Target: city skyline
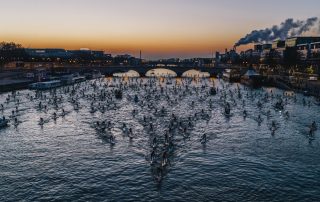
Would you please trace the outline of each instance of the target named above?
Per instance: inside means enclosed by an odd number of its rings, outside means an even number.
[[[0,11],[0,41],[13,41],[21,44],[25,47],[36,48],[54,48],[77,49],[83,48],[98,49],[115,54],[129,53],[135,56],[139,56],[139,51],[142,50],[144,58],[153,59],[175,57],[185,58],[194,57],[211,57],[214,51],[222,51],[226,48],[230,48],[242,37],[256,29],[263,29],[282,22],[289,17],[299,20],[303,20],[313,16],[320,16],[318,9],[320,2],[313,0],[309,0],[305,3],[295,0],[259,2],[252,0],[238,1],[234,0],[226,2],[205,0],[197,1],[188,0],[154,1],[138,0],[134,2],[127,0],[111,0],[107,1],[97,0],[71,0],[67,1],[51,0],[44,1],[36,0],[25,1],[19,0],[3,2]],[[285,8],[290,4],[290,10]]]

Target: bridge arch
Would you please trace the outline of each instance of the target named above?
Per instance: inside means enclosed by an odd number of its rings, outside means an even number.
[[[151,70],[162,69],[167,69],[172,71],[176,73],[177,77],[181,77],[186,71],[191,70],[195,70],[203,72],[208,72],[211,76],[216,75],[222,72],[225,68],[226,67],[214,67],[216,68],[208,67],[200,67],[184,66],[174,67],[168,66],[164,68],[159,68],[152,66],[112,66],[110,67],[92,67],[92,69],[94,69],[98,70],[105,75],[110,76],[111,76],[115,73],[124,73],[133,70],[139,73],[141,77],[147,76],[146,75],[146,73]]]
[[[145,75],[147,77],[176,77],[178,76],[176,72],[174,70],[167,68],[156,68],[152,69],[146,72]]]
[[[128,70],[130,71],[123,72],[119,72],[113,73],[113,76],[116,77],[140,77],[140,73],[134,70]]]
[[[208,72],[203,72],[199,70],[195,69],[192,69],[188,70],[182,73],[182,77],[210,77],[210,73]]]

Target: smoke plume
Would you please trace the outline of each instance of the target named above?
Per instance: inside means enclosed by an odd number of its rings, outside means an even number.
[[[286,20],[279,25],[275,25],[270,28],[268,28],[260,30],[255,30],[248,34],[244,37],[239,40],[235,45],[236,46],[245,45],[250,43],[254,43],[271,42],[278,39],[284,40],[288,37],[297,36],[301,35],[306,32],[310,31],[316,24],[318,20],[318,18],[317,17],[313,17],[306,20],[297,20],[295,21],[294,19],[290,18]]]

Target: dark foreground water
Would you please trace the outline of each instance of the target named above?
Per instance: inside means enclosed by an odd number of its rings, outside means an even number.
[[[87,97],[81,97],[83,88],[86,95],[98,94],[103,88],[111,95],[111,88],[103,85],[116,86],[121,81],[103,81],[97,91],[88,83],[83,83],[75,88],[75,94],[65,93],[60,89],[57,94],[63,95],[63,99],[56,109],[49,99],[51,97],[47,91],[47,99],[36,98],[31,101],[27,94],[36,94],[28,90],[20,91],[16,98],[20,100],[17,118],[21,123],[15,128],[12,120],[9,127],[0,130],[0,201],[320,201],[320,135],[319,130],[309,137],[308,128],[314,120],[320,125],[320,107],[314,104],[313,98],[305,98],[305,104],[301,95],[284,97],[282,91],[276,89],[249,90],[240,85],[242,97],[238,99],[237,86],[217,81],[214,83],[220,90],[216,96],[208,96],[209,88],[213,83],[208,79],[198,83],[189,83],[189,92],[184,88],[173,90],[172,85],[163,83],[164,93],[160,92],[159,83],[140,87],[126,87],[122,100],[109,99],[104,101]],[[193,127],[188,130],[189,138],[184,138],[178,131],[174,138],[175,150],[170,156],[170,165],[166,167],[161,183],[154,181],[153,166],[150,162],[152,136],[162,137],[168,127],[173,112],[181,122],[191,116]],[[106,137],[97,132],[93,126],[95,122],[105,120],[112,122],[110,132],[116,137],[116,142],[113,146]],[[284,111],[278,111],[273,108],[277,94],[287,100]],[[4,107],[3,115],[9,116],[15,108],[17,101],[12,98]],[[134,138],[130,140],[122,130],[123,122],[133,129]],[[228,118],[224,114],[223,101],[228,101],[231,105],[232,116]],[[106,106],[105,111],[90,112],[91,101],[98,110],[98,104]],[[272,121],[276,122],[278,128],[273,136],[269,128]],[[71,97],[79,101],[80,107],[78,112],[74,110]],[[208,139],[207,144],[201,144],[200,138],[206,132]],[[48,106],[48,111],[38,109],[39,101]],[[1,94],[0,103],[5,103],[8,94]],[[41,127],[38,123],[41,116],[47,122]],[[144,125],[143,116],[154,118]],[[202,108],[207,118],[202,118],[194,113],[201,113]],[[55,122],[51,115],[56,111],[59,117]],[[68,112],[64,117],[60,116],[62,107]],[[243,109],[248,110],[248,117],[243,119]],[[154,125],[153,133],[148,128],[149,122]],[[260,126],[257,121],[259,114],[263,120]],[[138,95],[139,101],[134,103],[133,95]],[[166,113],[158,114],[163,105]],[[265,93],[269,93],[269,97],[263,100]],[[261,109],[256,105],[260,101],[262,105]],[[285,111],[289,112],[289,117],[285,115]],[[273,90],[274,98],[270,97]],[[202,84],[207,88],[201,89]],[[158,90],[153,91],[156,85]],[[136,110],[135,116],[132,109]]]

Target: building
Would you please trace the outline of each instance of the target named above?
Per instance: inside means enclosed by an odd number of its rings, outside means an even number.
[[[43,61],[45,62],[30,62],[18,61],[15,61],[7,63],[4,65],[4,69],[8,70],[21,69],[50,69],[56,67],[61,67],[63,66],[58,63],[50,62]]]
[[[91,53],[94,57],[98,58],[102,58],[105,57],[104,51],[91,51]]]
[[[254,51],[261,52],[263,49],[263,45],[261,44],[255,44],[254,47]]]
[[[230,51],[227,51],[227,48],[225,54],[221,54],[220,57],[221,62],[226,63],[232,64],[237,62],[238,60],[239,62],[240,56],[236,51],[235,49],[231,49]]]
[[[215,55],[215,60],[216,62],[220,62],[221,57],[220,52],[216,52]]]
[[[272,48],[272,44],[271,44],[265,43],[267,44],[262,44],[262,51],[265,50],[270,50]]]
[[[262,50],[260,56],[260,61],[262,62],[266,60],[270,55],[271,50],[272,48],[272,44],[271,44],[265,43],[267,44],[262,44]]]
[[[48,58],[56,58],[54,59],[61,58],[67,58],[71,56],[71,53],[68,52],[64,49],[25,49],[27,54],[31,57],[36,58],[40,58],[44,60]]]
[[[255,44],[251,54],[252,54],[252,57],[259,58],[260,60],[261,56],[261,55],[264,49],[264,45],[262,44]]]
[[[285,40],[277,40],[273,41],[272,45],[272,49],[285,48]]]
[[[300,56],[300,59],[305,60],[313,60],[319,58],[320,41],[320,37],[301,37],[301,39],[296,39],[292,41],[290,41],[289,45],[294,45],[292,44],[296,43],[296,46],[295,46]]]
[[[320,42],[315,42],[317,43],[311,43],[310,46],[310,55],[312,60],[315,60],[320,61]]]
[[[310,45],[311,53],[313,54],[317,53],[318,55],[320,52],[320,42],[315,42],[317,43],[311,43]]]
[[[304,60],[308,60],[306,59],[310,58],[311,51],[310,46],[310,44],[298,44],[296,47],[298,52],[300,56],[300,59]]]
[[[115,65],[128,66],[128,65],[135,66],[139,64],[140,63],[140,59],[138,58],[136,58],[128,54],[123,54],[125,55],[118,55],[113,58],[114,61],[113,61]]]
[[[59,67],[63,67],[68,66],[68,67],[85,65],[88,66],[107,66],[113,64],[113,57],[109,54],[105,54],[104,51],[100,51],[85,49],[76,50],[54,49],[40,49],[28,48],[24,50],[26,56],[22,59],[14,59],[3,66],[6,69],[31,69],[46,68],[46,69]]]
[[[320,37],[289,37],[291,38],[287,38],[285,42],[285,46],[288,47],[296,47],[300,45],[306,44],[317,43],[315,42],[320,42]]]

